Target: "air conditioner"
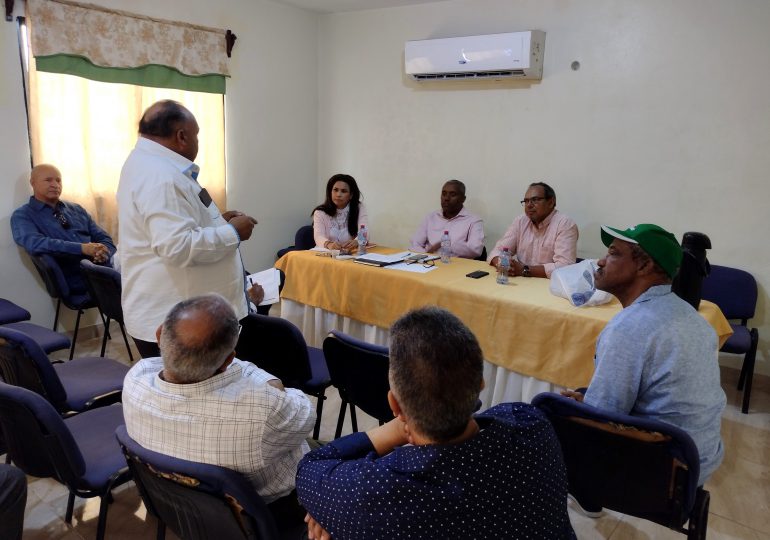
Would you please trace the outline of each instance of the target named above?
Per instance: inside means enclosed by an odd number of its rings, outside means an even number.
[[[545,31],[525,31],[510,33],[412,41],[407,41],[405,45],[405,73],[417,81],[479,79],[484,80],[506,78],[541,79],[544,53]]]

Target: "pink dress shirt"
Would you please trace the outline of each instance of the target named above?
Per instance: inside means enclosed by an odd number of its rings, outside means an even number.
[[[478,257],[482,253],[485,237],[483,227],[483,219],[469,212],[463,207],[456,216],[448,220],[444,217],[441,210],[433,212],[427,215],[411,240],[410,251],[425,252],[433,245],[439,242],[445,230],[449,231],[451,243],[451,251],[453,256],[471,259]]]
[[[520,263],[528,265],[543,265],[549,279],[554,269],[571,264],[576,263],[576,245],[578,237],[578,228],[572,219],[555,209],[536,227],[526,215],[516,217],[501,239],[497,243],[488,257],[488,261],[501,254],[503,247],[508,247],[512,255],[516,255]]]
[[[349,209],[349,205],[342,210],[338,210],[335,216],[330,216],[321,210],[314,211],[313,216],[313,221],[314,239],[317,247],[324,247],[325,242],[330,241],[342,244],[352,239],[347,228]],[[367,210],[364,204],[360,202],[359,206],[358,229],[361,225],[365,225],[369,235],[368,239],[371,243],[371,232],[369,227]]]

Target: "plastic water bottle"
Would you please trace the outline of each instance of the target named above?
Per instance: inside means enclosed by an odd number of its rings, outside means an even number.
[[[508,273],[510,266],[510,254],[508,248],[503,248],[503,250],[499,257],[498,271],[496,280],[498,284],[508,284],[509,280]]]
[[[448,231],[444,231],[441,240],[440,254],[442,263],[449,263],[451,255],[451,242]]]
[[[362,224],[360,228],[356,239],[358,244],[358,255],[364,255],[368,252],[366,248],[368,241],[368,235],[366,230],[366,226]]]

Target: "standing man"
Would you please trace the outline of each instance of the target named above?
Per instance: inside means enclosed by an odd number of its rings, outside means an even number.
[[[624,308],[606,326],[597,340],[594,375],[585,394],[567,391],[563,393],[600,409],[662,421],[679,427],[692,437],[700,456],[700,476],[697,484],[702,485],[718,467],[723,457],[723,447],[720,434],[720,422],[726,399],[721,387],[718,360],[718,341],[715,331],[694,308],[671,291],[671,282],[681,263],[683,251],[673,235],[656,225],[642,224],[625,230],[602,226],[602,241],[608,248],[607,255],[599,260],[595,278],[596,287],[617,297]]]
[[[170,308],[179,301],[208,292],[217,292],[230,303],[240,320],[248,313],[243,266],[239,250],[240,242],[250,239],[256,220],[233,210],[222,215],[207,191],[197,183],[199,167],[193,163],[198,151],[198,125],[192,113],[176,101],[164,100],[151,105],[144,113],[139,123],[139,140],[123,166],[117,196],[119,213],[120,257],[123,286],[122,300],[126,326],[143,357],[159,355],[155,332]]]
[[[441,205],[441,211],[436,211],[427,215],[411,240],[410,250],[419,252],[432,253],[439,251],[444,231],[448,231],[451,242],[451,250],[453,256],[471,259],[477,258],[482,254],[485,239],[482,219],[466,210],[463,205],[466,199],[465,193],[466,189],[464,183],[458,180],[448,180],[442,188],[440,201]]]
[[[578,238],[578,228],[572,219],[556,210],[556,198],[554,190],[547,184],[541,182],[531,183],[525,194],[524,199],[520,201],[525,210],[525,214],[516,217],[504,235],[497,243],[489,256],[490,265],[497,267],[500,255],[504,247],[508,247],[512,258],[509,274],[514,276],[550,278],[553,269],[576,263],[576,246]]]
[[[11,218],[11,225],[14,241],[32,255],[50,254],[57,261],[73,294],[83,295],[89,293],[80,269],[80,259],[87,258],[98,264],[108,264],[116,249],[110,236],[96,224],[86,210],[77,204],[60,200],[62,189],[62,180],[60,171],[54,165],[42,164],[32,168],[30,178],[33,194],[27,203],[14,211]]]

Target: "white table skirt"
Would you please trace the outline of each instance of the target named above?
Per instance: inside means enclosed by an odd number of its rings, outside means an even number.
[[[358,339],[381,345],[388,345],[389,330],[352,319],[334,313],[286,299],[281,299],[281,317],[290,321],[300,328],[309,346],[321,347],[330,330],[339,330]],[[485,361],[484,366],[484,375],[485,387],[480,396],[483,410],[498,403],[519,401],[528,402],[536,395],[542,392],[557,392],[564,388],[552,383],[516,373],[507,369]]]

